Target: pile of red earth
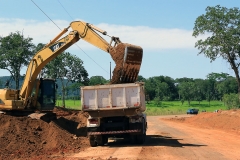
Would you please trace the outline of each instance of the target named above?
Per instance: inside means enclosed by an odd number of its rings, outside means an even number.
[[[86,123],[88,115],[81,111],[66,111],[59,109],[54,109],[55,113],[57,114],[57,118],[48,123],[42,120],[38,120],[27,117],[18,117],[7,115],[0,114],[0,159],[22,159],[26,158],[43,159],[53,159],[53,156],[60,155],[63,157],[67,154],[74,153],[78,152],[89,146],[87,138]]]
[[[228,110],[224,111],[221,111],[216,113],[214,112],[202,112],[195,116],[182,118],[171,118],[168,120],[182,122],[188,124],[194,125],[199,127],[206,128],[217,129],[222,130],[227,132],[231,132],[235,133],[240,134],[240,110]]]

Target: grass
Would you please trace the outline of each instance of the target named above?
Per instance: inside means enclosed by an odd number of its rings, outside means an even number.
[[[163,115],[182,114],[186,114],[186,111],[190,108],[194,108],[199,109],[199,112],[203,111],[201,110],[205,110],[208,112],[212,112],[218,109],[226,110],[227,108],[225,107],[223,102],[219,101],[211,101],[209,106],[209,102],[205,101],[200,102],[200,105],[198,101],[191,101],[190,105],[188,105],[188,102],[184,102],[183,106],[182,103],[179,101],[162,101],[158,106],[155,101],[151,101],[147,103],[146,104],[146,111],[147,115]],[[79,100],[66,100],[65,103],[65,108],[72,109],[81,110],[81,101]],[[62,102],[61,100],[57,100],[56,105],[58,106],[62,106]]]
[[[152,101],[147,104],[146,102],[146,106],[147,108],[146,113],[149,115],[162,115],[181,114],[185,114],[188,109],[190,108],[194,108],[199,109],[200,113],[202,110],[206,110],[208,112],[212,112],[218,109],[226,110],[226,107],[225,107],[223,102],[219,101],[211,101],[209,105],[209,102],[205,101],[200,102],[200,105],[198,101],[191,101],[190,105],[188,105],[188,102],[184,102],[183,106],[182,103],[179,101],[165,101],[161,102],[161,104],[157,106],[157,104],[153,101]]]
[[[70,109],[81,110],[81,101],[79,100],[65,100],[65,108]],[[63,100],[57,100],[56,105],[61,107],[62,105],[63,107],[62,101]]]

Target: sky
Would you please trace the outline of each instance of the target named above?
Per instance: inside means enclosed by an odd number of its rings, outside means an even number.
[[[0,36],[7,36],[12,32],[20,31],[24,36],[33,38],[32,42],[36,45],[39,43],[47,43],[56,36],[73,21],[84,21],[92,24],[104,30],[111,36],[119,37],[122,42],[137,45],[143,47],[143,59],[139,75],[145,78],[156,76],[168,76],[174,79],[184,77],[205,79],[208,74],[213,72],[218,73],[226,73],[235,76],[227,61],[220,58],[211,63],[209,58],[202,55],[198,55],[199,51],[194,47],[197,40],[192,35],[195,20],[199,16],[205,13],[206,7],[220,5],[229,8],[236,7],[240,7],[240,3],[236,0],[147,0],[138,0],[134,1],[124,0],[118,1],[106,0],[102,1],[98,0],[74,0],[70,1],[66,0],[0,0]],[[116,65],[109,54],[80,39],[77,44],[70,47],[66,51],[79,57],[84,62],[84,66],[90,76],[102,76],[108,80],[110,77],[110,63],[112,70]],[[7,76],[11,74],[8,71],[0,69],[0,76]],[[21,74],[26,73],[26,67],[21,69]],[[109,42],[109,37],[103,37]],[[197,39],[206,37],[202,36]]]

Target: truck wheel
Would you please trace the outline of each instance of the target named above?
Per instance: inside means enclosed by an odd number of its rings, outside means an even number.
[[[136,137],[136,135],[130,135],[129,139],[130,137],[130,142],[131,144],[135,144],[137,140]]]
[[[106,136],[101,137],[103,138],[102,142],[103,140],[103,144],[107,144],[108,142],[108,137]]]
[[[89,138],[90,146],[92,147],[96,147],[97,145],[96,140],[95,142],[95,137],[94,136],[90,136]]]
[[[103,146],[104,145],[104,141],[103,137],[105,136],[100,135],[98,136],[97,137],[97,143],[99,146]]]
[[[100,136],[98,137],[97,138],[97,142],[99,146],[103,146],[104,144],[108,143],[108,137],[106,136]]]
[[[136,136],[137,144],[143,144],[145,142],[146,134],[146,133],[142,134]]]
[[[145,141],[146,137],[146,133],[147,123],[146,124],[144,118],[142,124],[143,124],[142,127],[142,133],[137,135],[136,134],[136,138],[137,144],[143,144]]]

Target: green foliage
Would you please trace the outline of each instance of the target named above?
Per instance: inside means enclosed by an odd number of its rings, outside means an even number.
[[[137,81],[141,82],[145,82],[146,80],[143,76],[139,75],[138,76]]]
[[[195,47],[199,49],[199,54],[203,54],[207,57],[212,61],[219,57],[221,57],[231,64],[230,65],[233,70],[235,74],[238,85],[240,87],[239,67],[240,65],[240,53],[239,55],[240,47],[240,18],[240,12],[239,8],[228,8],[218,5],[214,7],[206,7],[206,13],[198,17],[195,22],[193,30],[193,36],[196,37],[203,35],[207,36],[207,38],[198,40],[195,44]],[[211,76],[220,76],[218,75],[209,75]],[[238,87],[238,91],[240,92],[240,88]],[[226,75],[222,75],[226,77]]]
[[[73,55],[68,52],[64,52],[61,54],[53,60],[48,63],[44,69],[43,73],[45,77],[50,77],[54,79],[66,79],[70,82],[77,82],[82,83],[86,85],[89,83],[88,74],[83,65],[83,61],[79,58],[77,56]]]
[[[162,100],[164,99],[173,100],[177,97],[178,93],[177,92],[177,88],[176,88],[174,79],[171,78],[167,76],[154,76],[156,77],[151,77],[147,79],[142,78],[143,81],[144,79],[145,85],[145,93],[148,97],[151,101],[152,100],[156,97],[159,97],[161,101]]]
[[[213,100],[222,100],[223,94],[237,93],[238,89],[238,84],[237,86],[236,78],[229,76],[227,78],[219,80],[209,79],[190,79],[186,78],[174,80],[170,84],[165,82],[160,81],[157,77],[151,77],[145,80],[145,93],[146,101],[148,102],[159,99],[159,102],[168,101],[175,100],[182,101],[183,104],[185,101],[189,102],[194,101],[198,101],[198,103],[202,103],[206,99],[209,103]],[[80,97],[80,87],[84,85],[83,83],[79,82],[72,82],[65,78],[63,79],[57,79],[56,82],[58,86],[57,92],[58,98],[63,92],[66,98],[74,97]],[[91,85],[95,85],[100,84],[107,83],[109,82],[100,76],[94,76],[90,78]],[[0,79],[3,83],[2,89],[6,81],[10,79],[9,75],[8,77],[0,77]],[[62,86],[65,87],[64,91],[62,90]],[[158,103],[158,106],[161,106],[160,103]],[[21,78],[20,85],[22,81]],[[12,87],[12,85],[9,86]]]
[[[161,101],[161,107],[156,106],[156,102],[155,101],[151,101],[147,104],[146,105],[147,109],[146,110],[147,115],[165,115],[182,114],[186,114],[186,111],[190,108],[200,109],[199,110],[199,112],[203,112],[201,111],[205,110],[208,112],[213,112],[220,109],[225,110],[229,108],[225,107],[223,102],[219,101],[211,101],[210,106],[209,103],[206,101],[202,101],[200,105],[198,102],[199,101],[191,101],[190,107],[188,104],[184,104],[182,105],[181,101]]]
[[[235,109],[240,108],[240,106],[239,95],[237,94],[232,93],[230,94],[225,94],[223,97],[224,104],[229,108],[227,109]]]
[[[69,100],[65,100],[65,108],[77,110],[81,110],[81,101],[78,99],[67,99]],[[63,105],[62,100],[57,100],[56,103],[56,105],[62,107]]]
[[[16,89],[19,89],[19,81],[21,78],[20,72],[21,68],[28,65],[32,58],[34,54],[35,46],[32,42],[32,38],[24,38],[24,36],[19,32],[15,32],[17,33],[11,33],[7,36],[5,37],[1,37],[0,35],[0,69],[5,69],[9,71],[15,82],[15,85]]]
[[[184,102],[184,99],[181,99],[181,103],[183,106]]]
[[[155,104],[157,107],[161,106],[162,103],[161,102],[160,97],[155,97],[154,100]]]
[[[193,100],[196,93],[195,90],[195,83],[193,82],[183,82],[181,83],[180,83],[178,87],[179,87],[179,93],[184,100],[187,100],[189,105],[190,105],[191,100]]]
[[[228,94],[232,93],[236,93],[235,94],[239,91],[237,91],[238,85],[236,79],[236,78],[230,76],[228,77],[223,81],[220,83],[218,83],[216,87],[218,92],[219,92],[220,95]]]
[[[88,76],[88,74],[83,65],[83,61],[79,58],[77,56],[73,55],[68,52],[64,52],[48,63],[45,67],[42,73],[43,73],[43,76],[49,78],[58,79],[61,81],[62,97],[62,102],[64,107],[65,105],[65,97],[68,96],[69,86],[68,86],[70,82],[72,83],[77,82],[80,86],[81,84],[86,85],[88,85],[89,81]]]
[[[108,82],[104,77],[100,76],[93,76],[89,79],[89,83],[90,87],[92,85],[101,85],[109,83]]]
[[[182,114],[186,114],[186,111],[190,108],[194,108],[199,109],[199,112],[203,111],[201,110],[205,110],[208,112],[213,112],[216,110],[222,109],[223,110],[227,109],[224,105],[224,103],[220,101],[212,101],[210,107],[207,101],[203,101],[200,105],[197,101],[192,101],[190,107],[188,104],[182,105],[180,101],[161,101],[161,107],[157,106],[155,101],[150,101],[149,104],[146,104],[146,111],[147,115],[165,115]],[[80,100],[68,99],[70,100],[66,100],[66,105],[65,107],[69,109],[81,110],[81,102]],[[62,102],[61,100],[57,100],[56,105],[62,107]]]
[[[156,92],[157,98],[158,96],[160,100],[163,100],[165,96],[166,94],[167,96],[168,88],[168,84],[165,82],[159,82],[155,83],[157,84],[155,92]]]
[[[207,79],[213,80],[216,81],[223,81],[227,79],[229,75],[230,74],[224,73],[212,73],[214,72],[210,73],[207,75]]]
[[[194,99],[200,103],[203,99],[204,101],[204,95],[206,88],[206,84],[204,80],[200,79],[196,79],[195,82],[195,84],[194,93],[195,91],[194,95]]]

